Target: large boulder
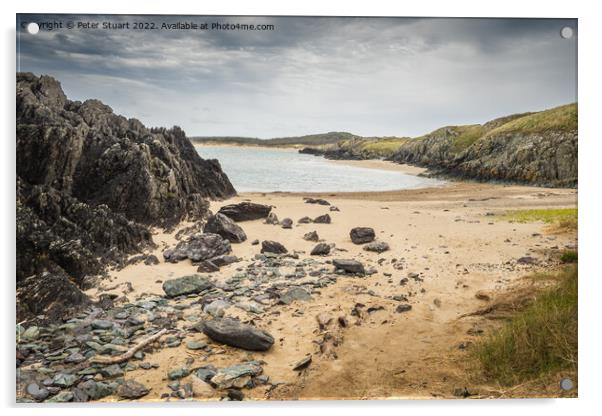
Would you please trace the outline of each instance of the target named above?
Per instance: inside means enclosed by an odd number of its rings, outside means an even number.
[[[271,210],[271,206],[247,202],[242,202],[240,203],[223,206],[218,212],[228,217],[237,222],[244,221],[254,220],[263,218],[267,218]]]
[[[205,277],[198,275],[190,275],[164,281],[162,287],[168,297],[173,297],[190,294],[198,293],[209,288],[213,287],[213,283]]]
[[[165,261],[172,262],[176,262],[188,259],[194,262],[199,262],[222,255],[227,254],[231,252],[231,246],[229,241],[216,234],[206,233],[204,234],[194,234],[187,239],[178,243],[175,248],[164,250],[163,255]]]
[[[209,217],[204,228],[204,233],[211,233],[219,235],[233,243],[241,243],[245,241],[247,237],[243,229],[228,217],[220,213],[218,213]]]
[[[256,351],[265,351],[271,348],[274,342],[274,338],[267,332],[250,325],[242,323],[233,319],[226,318],[222,319],[214,319],[203,323],[203,332],[210,338],[215,341],[231,346],[247,350]]]
[[[375,237],[375,232],[373,228],[367,227],[355,227],[350,232],[350,238],[354,244],[363,244],[368,243],[374,241]]]
[[[261,253],[266,253],[283,254],[288,252],[288,251],[281,243],[274,241],[269,240],[265,240],[261,242],[261,246],[262,244]]]

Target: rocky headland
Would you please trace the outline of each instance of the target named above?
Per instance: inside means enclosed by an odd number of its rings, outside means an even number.
[[[399,163],[429,168],[428,175],[485,181],[497,181],[545,186],[577,187],[577,157],[578,151],[577,104],[570,104],[541,112],[517,114],[496,119],[482,125],[446,126],[418,138],[356,138],[324,146],[302,148],[300,152],[337,160],[361,160],[381,158]]]
[[[171,227],[184,220],[198,220],[208,217],[209,198],[226,198],[236,192],[216,160],[202,160],[180,127],[147,129],[140,121],[114,114],[111,108],[97,100],[73,101],[67,99],[58,81],[48,76],[38,77],[30,73],[18,73],[16,90],[17,158],[17,289],[21,300],[18,304],[18,320],[25,320],[41,314],[49,304],[53,291],[68,288],[73,294],[64,303],[63,308],[76,307],[83,298],[78,289],[89,287],[94,276],[101,274],[110,265],[119,265],[131,254],[153,244],[150,226]],[[56,304],[51,317],[58,318],[63,312]]]

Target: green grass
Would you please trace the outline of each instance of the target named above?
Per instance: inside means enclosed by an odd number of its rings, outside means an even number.
[[[453,139],[454,149],[455,152],[460,152],[464,150],[470,146],[480,138],[485,132],[483,126],[477,124],[475,125],[471,125],[459,126],[455,127],[456,131],[460,134]]]
[[[520,117],[504,124],[488,132],[486,136],[519,132],[525,134],[534,133],[538,133],[550,130],[570,131],[577,130],[578,119],[577,104],[574,103]]]
[[[577,263],[578,259],[578,254],[576,251],[572,250],[567,250],[562,253],[560,257],[560,261],[563,263]]]
[[[559,230],[569,231],[577,229],[578,219],[578,212],[577,208],[564,208],[562,209],[541,209],[521,210],[511,211],[502,216],[502,219],[515,222],[522,223],[541,221],[545,223],[557,226]]]
[[[404,138],[383,138],[385,139],[368,140],[364,141],[360,146],[361,151],[376,155],[380,157],[386,157],[390,156],[396,152],[402,144],[406,143],[410,139]]]
[[[548,277],[556,280],[557,284],[541,293],[529,306],[519,311],[497,331],[475,345],[473,353],[480,364],[486,378],[504,385],[514,385],[530,380],[551,375],[559,371],[577,371],[577,323],[578,313],[577,304],[578,292],[577,265],[571,265],[557,275]]]

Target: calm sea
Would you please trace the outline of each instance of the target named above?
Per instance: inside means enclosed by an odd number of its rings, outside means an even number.
[[[299,153],[295,151],[288,151],[249,147],[195,146],[202,158],[218,159],[223,169],[238,192],[261,192],[284,191],[311,192],[378,191],[421,188],[441,185],[442,181],[405,174],[400,172],[350,166],[333,162],[323,158]]]

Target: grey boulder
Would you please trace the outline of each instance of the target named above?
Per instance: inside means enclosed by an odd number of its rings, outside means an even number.
[[[165,260],[174,263],[182,260],[189,259],[194,262],[200,262],[221,255],[231,253],[231,248],[230,241],[217,234],[208,233],[202,234],[195,234],[191,236],[186,240],[178,243],[175,248],[166,250],[162,253]]]
[[[330,224],[331,222],[331,218],[329,214],[325,214],[315,218],[313,221],[315,223]]]
[[[336,259],[332,261],[336,269],[340,269],[347,273],[356,274],[365,274],[365,269],[362,263],[358,261],[349,259]]]
[[[271,210],[271,206],[247,202],[242,202],[240,203],[223,206],[218,212],[228,217],[237,222],[266,218],[269,214]]]
[[[287,253],[288,251],[282,244],[275,241],[267,240],[263,240],[262,243],[261,253],[264,253],[269,252],[267,253],[282,254]]]
[[[233,243],[241,243],[245,241],[247,237],[243,229],[228,217],[218,212],[216,215],[210,216],[203,230],[206,233],[210,233],[217,234]]]
[[[374,241],[375,237],[375,233],[373,228],[367,227],[354,227],[350,232],[350,238],[354,244],[363,244],[368,243]]]
[[[144,396],[149,393],[150,389],[138,382],[133,380],[127,380],[117,388],[117,395],[122,398],[131,399],[136,399]]]
[[[328,255],[330,252],[331,248],[329,244],[323,243],[318,243],[312,250],[310,254],[313,255]]]
[[[204,322],[203,329],[204,334],[213,340],[230,346],[253,351],[265,351],[271,348],[274,342],[274,338],[267,332],[250,325],[242,323],[234,319],[224,318],[222,319],[215,319]]]

